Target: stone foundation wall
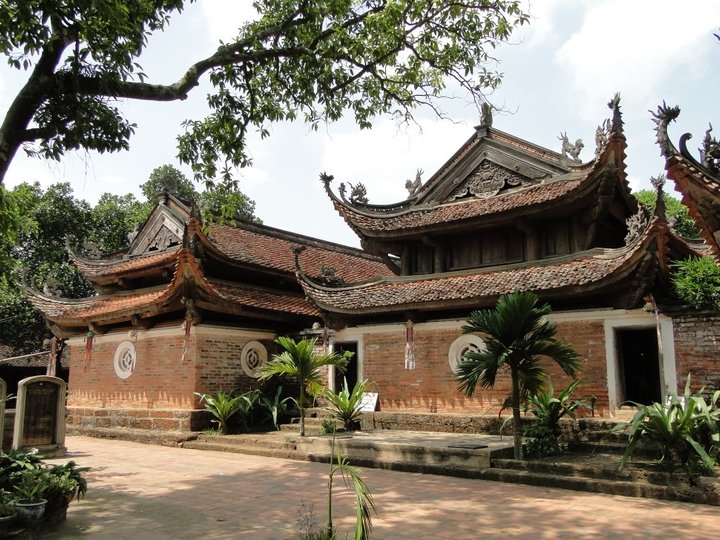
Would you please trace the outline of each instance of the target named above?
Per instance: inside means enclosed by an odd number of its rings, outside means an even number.
[[[206,411],[198,409],[190,410],[164,409],[129,409],[82,407],[75,407],[69,406],[67,410],[67,422],[68,428],[78,427],[91,428],[119,428],[178,431],[196,431],[204,429],[210,425],[210,415]]]

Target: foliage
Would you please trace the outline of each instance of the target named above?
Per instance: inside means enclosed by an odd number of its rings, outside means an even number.
[[[118,252],[127,248],[130,242],[130,236],[147,218],[153,207],[139,202],[133,194],[119,195],[104,193],[100,198],[96,206],[92,208],[92,228],[88,236],[89,241],[94,245],[101,254],[110,254]]]
[[[19,147],[47,159],[60,159],[66,151],[81,148],[105,152],[127,149],[135,127],[112,102],[121,98],[160,101],[184,100],[206,75],[214,89],[206,98],[211,111],[206,119],[185,122],[186,132],[179,137],[179,156],[200,179],[229,178],[231,168],[250,164],[246,137],[254,130],[267,137],[270,123],[299,118],[314,129],[349,112],[361,128],[369,128],[375,116],[389,114],[402,121],[412,120],[414,108],[426,104],[442,116],[437,101],[451,81],[478,104],[500,83],[501,74],[494,70],[493,49],[508,39],[515,28],[529,20],[516,0],[461,4],[432,0],[345,1],[329,0],[258,0],[252,4],[258,14],[253,22],[241,24],[235,39],[221,44],[213,54],[192,64],[178,80],[166,85],[149,82],[139,63],[152,32],[164,29],[173,13],[183,10],[184,0],[31,1],[20,3],[0,2],[0,51],[12,67],[29,73],[26,84],[12,101],[0,128],[0,184]]]
[[[619,467],[623,468],[631,457],[639,441],[645,439],[657,442],[661,448],[660,462],[668,461],[671,467],[681,467],[685,469],[699,468],[706,473],[714,476],[717,453],[720,448],[720,390],[716,391],[707,402],[701,392],[693,395],[690,390],[690,376],[688,376],[683,397],[670,396],[668,404],[654,403],[650,405],[633,404],[639,408],[630,423],[618,425],[617,430],[629,428],[629,439]]]
[[[280,336],[274,341],[284,349],[283,353],[274,355],[271,361],[266,364],[260,375],[260,379],[265,380],[275,376],[286,375],[297,377],[300,382],[300,395],[297,401],[300,412],[300,436],[305,436],[305,424],[304,419],[306,392],[311,396],[320,394],[323,389],[321,373],[321,369],[327,366],[334,366],[338,369],[343,370],[353,353],[348,351],[341,355],[330,353],[319,354],[315,352],[316,340],[303,339],[297,342],[288,337]]]
[[[679,299],[685,303],[697,309],[702,309],[706,308],[720,310],[720,265],[711,256],[693,257],[683,261],[675,261],[672,281],[675,292]]]
[[[258,390],[252,390],[236,396],[230,395],[220,391],[213,395],[194,392],[200,399],[200,403],[204,405],[206,410],[210,412],[215,419],[214,422],[218,423],[220,434],[229,434],[229,421],[238,414],[243,425],[247,426],[247,418],[252,408],[259,396]]]
[[[141,190],[147,201],[152,206],[156,203],[159,194],[165,191],[186,203],[190,203],[198,200],[200,194],[196,191],[192,182],[177,168],[168,164],[154,168],[146,182],[140,185]]]
[[[47,469],[43,468],[37,468],[35,469],[26,469],[13,473],[12,479],[13,483],[14,493],[19,501],[28,502],[38,502],[45,498],[46,493],[52,488],[54,479]]]
[[[294,400],[290,397],[281,398],[282,392],[282,387],[280,384],[276,390],[274,396],[271,398],[265,395],[260,396],[260,403],[267,411],[275,429],[279,430],[279,417],[287,408],[287,403]]]
[[[336,430],[336,423],[334,419],[326,417],[321,419],[320,423],[319,432],[322,435],[330,434],[334,434]]]
[[[495,309],[478,310],[471,313],[466,325],[462,328],[464,333],[482,332],[485,346],[483,350],[468,349],[456,372],[460,390],[471,398],[478,384],[484,388],[493,388],[498,371],[503,368],[509,369],[511,375],[514,443],[514,454],[516,459],[522,459],[522,451],[520,405],[523,397],[537,392],[542,387],[545,371],[540,364],[541,357],[546,357],[558,364],[567,375],[574,377],[581,359],[569,345],[556,339],[556,326],[545,318],[552,311],[548,303],[538,306],[539,298],[531,292],[517,292],[501,296]]]
[[[37,469],[42,466],[42,459],[35,453],[25,452],[14,449],[11,449],[6,452],[0,452],[0,488],[12,491],[14,484],[13,478],[15,474],[27,470]]]
[[[13,496],[10,492],[0,488],[0,517],[5,517],[15,515],[14,500]]]
[[[548,381],[547,389],[543,389],[527,396],[525,400],[525,411],[533,414],[535,418],[525,431],[525,435],[532,439],[527,445],[527,455],[534,457],[542,457],[560,453],[564,450],[559,441],[561,433],[559,421],[565,416],[575,419],[575,411],[583,407],[588,407],[587,401],[583,399],[569,399],[581,381],[576,380],[572,382],[555,397],[552,382]]]
[[[218,224],[233,225],[243,221],[260,224],[263,222],[254,214],[255,208],[255,202],[240,191],[235,182],[231,185],[223,184],[211,186],[200,194],[199,202],[205,222],[213,222]]]
[[[331,404],[331,409],[334,417],[342,420],[345,431],[351,431],[362,416],[362,412],[360,411],[362,399],[370,383],[366,380],[358,381],[353,388],[352,393],[348,387],[347,381],[344,377],[343,387],[338,394],[329,389],[325,391],[324,395]]]
[[[663,199],[665,204],[667,217],[674,220],[673,227],[678,234],[685,238],[698,238],[700,230],[695,226],[693,218],[689,215],[689,209],[680,201],[667,193],[663,193]],[[653,190],[640,190],[634,193],[636,199],[648,208],[650,214],[654,214],[657,198],[657,193]]]
[[[72,460],[65,464],[52,466],[48,470],[50,475],[56,479],[49,491],[50,496],[54,491],[58,498],[63,497],[75,498],[79,501],[84,497],[87,491],[87,481],[82,473],[89,471],[89,467],[78,467],[76,463]]]

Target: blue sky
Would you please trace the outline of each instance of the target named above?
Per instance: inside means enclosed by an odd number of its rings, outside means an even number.
[[[682,3],[669,0],[545,0],[530,2],[532,23],[496,51],[505,82],[490,100],[504,111],[495,115],[494,127],[554,150],[559,150],[558,134],[566,131],[571,140],[584,139],[583,161],[593,158],[595,127],[610,115],[606,104],[615,92],[621,92],[628,148],[627,170],[633,190],[649,187],[648,178],[663,171],[649,111],[664,101],[683,109],[677,123],[671,127],[671,135],[676,142],[682,133],[692,132],[691,149],[699,145],[709,122],[716,122],[720,134],[720,43],[712,34],[720,31],[720,3],[716,0],[689,0]],[[342,121],[314,134],[301,124],[274,125],[269,139],[252,138],[249,148],[254,158],[254,167],[240,172],[241,189],[257,202],[256,212],[265,224],[345,244],[358,245],[356,237],[334,212],[317,177],[322,170],[334,175],[337,181],[364,182],[371,203],[392,203],[406,198],[404,183],[421,167],[428,179],[472,133],[479,119],[476,110],[461,96],[443,106],[453,121],[437,121],[430,111],[418,111],[419,126],[398,127],[389,119],[378,119],[371,131],[360,131],[352,122]],[[130,151],[112,155],[78,153],[66,156],[60,163],[17,157],[6,178],[8,187],[25,180],[45,183],[71,181],[77,196],[94,203],[102,192],[139,193],[138,186],[146,180],[153,168],[168,163],[178,166],[174,142],[183,119],[202,117],[207,88],[201,88],[183,103],[123,103],[122,108],[138,126]],[[232,0],[202,0],[174,18],[166,32],[153,36],[141,64],[152,82],[174,82],[186,65],[212,52],[219,39],[229,40],[240,21],[251,15],[249,3]],[[22,74],[0,65],[0,111],[4,111],[22,81]]]

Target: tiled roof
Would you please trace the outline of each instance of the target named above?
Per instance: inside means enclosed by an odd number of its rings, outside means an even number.
[[[243,225],[242,228],[216,226],[211,229],[210,238],[214,245],[226,256],[236,261],[256,266],[293,274],[295,270],[293,248],[298,245],[307,246],[300,258],[304,271],[311,276],[320,276],[324,267],[334,268],[337,276],[347,282],[355,282],[379,276],[386,276],[392,274],[388,267],[378,259],[355,249],[265,227]]]
[[[571,288],[596,286],[632,272],[634,265],[627,262],[633,258],[641,261],[645,243],[638,241],[630,247],[611,249],[596,249],[573,256],[552,260],[534,261],[515,265],[433,275],[392,277],[354,286],[335,288],[322,287],[304,280],[303,285],[307,294],[316,305],[330,312],[345,313],[396,311],[419,308],[439,303],[447,305],[453,302],[473,301],[480,304],[479,298],[493,299],[500,295],[516,291],[534,291],[547,296]],[[644,238],[651,237],[650,227]]]
[[[297,315],[319,316],[318,312],[309,302],[304,295],[290,292],[244,286],[226,282],[210,280],[211,287],[225,300],[241,306]]]
[[[583,184],[586,173],[569,173],[560,181],[555,181],[545,184],[538,184],[484,199],[474,197],[432,207],[417,207],[399,214],[383,215],[370,215],[356,211],[336,200],[333,201],[336,209],[342,217],[364,231],[391,231],[417,229],[480,217],[500,214],[511,211],[558,200],[570,194]]]
[[[163,266],[168,266],[174,263],[177,257],[177,253],[180,247],[176,246],[161,252],[155,252],[131,258],[127,258],[107,260],[88,260],[71,253],[71,258],[75,264],[88,279],[99,278],[107,276],[114,276],[127,273],[136,272],[145,269]]]
[[[171,285],[131,293],[92,297],[80,300],[73,300],[50,298],[33,291],[28,291],[28,296],[33,305],[52,321],[79,322],[99,321],[112,317],[121,317],[143,312],[150,306],[156,305],[170,294]]]

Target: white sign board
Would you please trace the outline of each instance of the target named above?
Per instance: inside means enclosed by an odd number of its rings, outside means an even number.
[[[359,410],[362,412],[374,412],[376,408],[378,397],[378,392],[368,392],[363,394],[361,401]]]

